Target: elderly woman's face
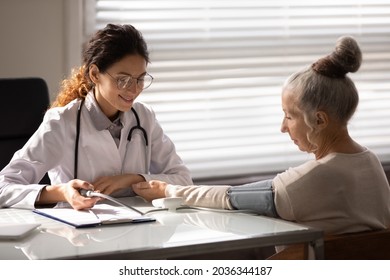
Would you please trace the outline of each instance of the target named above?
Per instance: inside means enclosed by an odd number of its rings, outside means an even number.
[[[287,90],[282,93],[282,108],[284,112],[284,116],[281,127],[281,132],[289,134],[291,139],[298,147],[302,151],[311,152],[313,147],[307,139],[307,135],[309,131],[309,128],[304,121],[304,117],[302,112],[298,108],[293,93]]]

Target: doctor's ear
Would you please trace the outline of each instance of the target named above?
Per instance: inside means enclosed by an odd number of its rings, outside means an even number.
[[[89,70],[89,75],[90,79],[94,84],[98,83],[99,79],[99,74],[100,72],[98,68],[95,64],[91,64],[93,65],[90,65]]]

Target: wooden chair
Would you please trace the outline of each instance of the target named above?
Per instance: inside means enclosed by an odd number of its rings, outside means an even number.
[[[324,237],[324,259],[329,260],[390,260],[390,229],[383,230],[379,230],[338,235],[329,235]],[[267,259],[274,260],[287,260],[291,259],[296,260],[308,259],[307,249],[307,245],[303,244],[294,244],[275,254]]]
[[[344,235],[327,236],[324,240],[324,251],[325,259],[334,260],[390,260],[390,228],[385,230],[381,230],[357,233],[343,234]]]

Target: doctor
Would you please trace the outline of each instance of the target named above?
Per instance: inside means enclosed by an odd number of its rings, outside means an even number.
[[[87,198],[79,194],[78,189],[89,189],[116,196],[134,195],[131,186],[136,183],[156,179],[176,184],[188,185],[192,183],[189,171],[177,154],[173,143],[164,133],[151,108],[145,104],[135,101],[141,92],[152,84],[153,78],[147,71],[149,56],[146,43],[140,32],[130,25],[108,25],[94,35],[87,45],[83,55],[83,64],[79,69],[74,71],[72,77],[63,81],[61,91],[49,110],[45,114],[43,122],[24,147],[15,153],[11,161],[0,173],[0,207],[34,208],[39,205],[67,202],[75,209],[91,208],[99,198]],[[52,185],[43,185],[38,183],[47,171]]]

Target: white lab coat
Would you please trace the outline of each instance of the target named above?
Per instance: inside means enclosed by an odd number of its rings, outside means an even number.
[[[106,176],[130,173],[140,174],[147,180],[158,179],[172,184],[185,185],[192,184],[190,173],[176,152],[174,144],[164,133],[156,118],[152,109],[145,104],[138,102],[132,104],[139,116],[142,127],[146,130],[149,139],[148,152],[145,151],[145,142],[140,130],[134,130],[131,141],[127,141],[128,134],[131,128],[136,125],[136,120],[131,110],[123,114],[121,136],[118,148],[113,138],[108,130],[97,131],[92,123],[89,112],[84,107],[81,112],[81,118],[78,160],[78,178],[92,183],[101,176]],[[59,107],[48,110],[41,125],[24,147],[15,153],[11,161],[0,173],[0,207],[11,207],[32,208],[43,186],[38,183],[47,171],[53,185],[61,183],[65,183],[74,178],[74,169],[76,126],[78,107],[81,101],[75,100],[64,107]]]

